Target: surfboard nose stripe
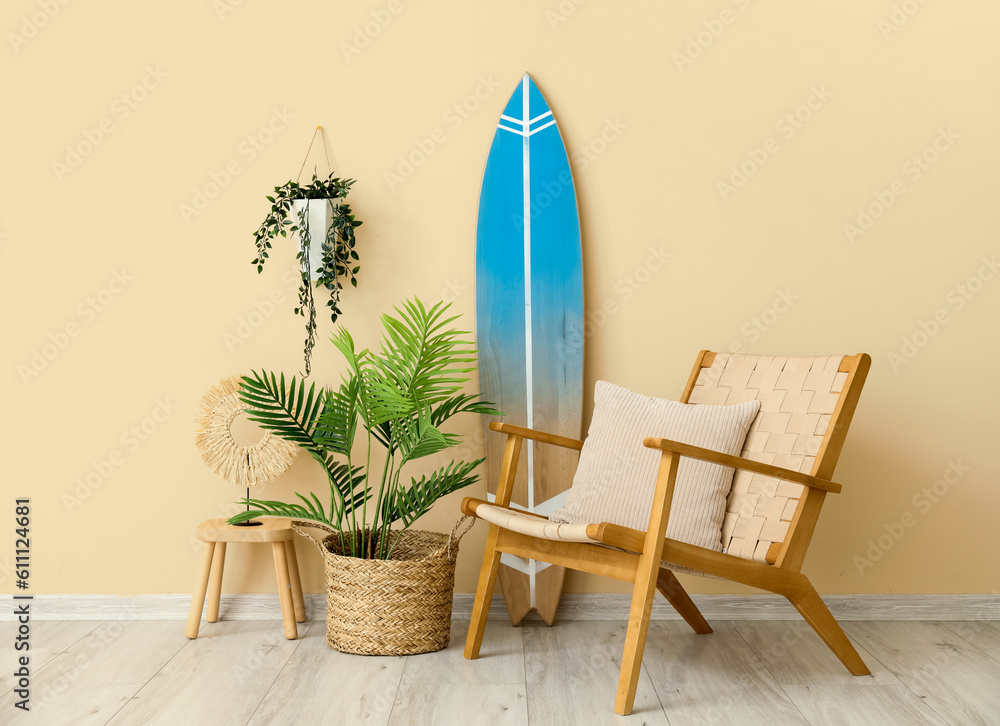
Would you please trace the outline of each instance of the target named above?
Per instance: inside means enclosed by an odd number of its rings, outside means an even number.
[[[533,135],[549,127],[555,125],[556,121],[554,119],[548,123],[536,129],[529,131],[528,136]]]
[[[522,131],[505,126],[502,124],[498,124],[497,128],[510,132],[523,137],[525,135]]]
[[[533,124],[542,119],[552,116],[551,110],[544,113],[529,120],[526,124],[530,127]],[[518,124],[524,127],[525,123],[522,119],[515,118],[501,113],[501,119]]]
[[[551,109],[550,110],[532,119],[528,122],[528,126],[535,123],[535,122],[552,115]]]
[[[554,118],[538,128],[532,129],[531,126],[537,122],[553,116],[550,110],[531,119],[527,122],[516,118],[505,115],[501,115],[501,120],[516,124],[522,127],[520,130],[506,126],[502,123],[498,123],[498,128],[523,136],[530,136],[556,123]]]
[[[532,130],[526,133],[516,129],[510,128],[502,124],[498,124],[497,128],[510,132],[523,137],[529,137],[551,126],[555,125],[556,121],[553,120],[548,123],[538,128]]]

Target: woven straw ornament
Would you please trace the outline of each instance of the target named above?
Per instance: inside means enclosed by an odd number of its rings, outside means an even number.
[[[195,443],[203,460],[214,473],[241,487],[251,487],[274,479],[290,467],[298,450],[297,446],[278,437],[269,432],[264,432],[263,437],[251,446],[240,445],[233,437],[231,430],[232,422],[248,408],[239,400],[240,375],[221,380],[205,392],[200,410],[195,419],[196,427]]]

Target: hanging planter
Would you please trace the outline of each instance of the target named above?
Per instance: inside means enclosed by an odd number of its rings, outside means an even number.
[[[298,305],[294,312],[306,318],[306,338],[304,347],[305,377],[311,373],[311,356],[317,327],[314,294],[314,286],[325,288],[330,293],[327,302],[332,323],[336,323],[340,314],[340,294],[345,282],[357,287],[356,276],[360,269],[354,229],[362,224],[353,214],[349,205],[344,202],[355,180],[338,178],[332,175],[322,179],[313,174],[312,183],[302,186],[296,179],[274,188],[274,195],[266,197],[272,209],[255,233],[257,256],[252,262],[261,274],[274,239],[291,235],[297,239],[297,257],[300,261],[301,276]]]

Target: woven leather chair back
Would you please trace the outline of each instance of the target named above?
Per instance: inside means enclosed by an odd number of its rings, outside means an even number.
[[[711,367],[701,368],[687,402],[695,404],[730,405],[754,399],[761,401],[761,408],[749,431],[742,454],[746,458],[820,476],[817,455],[824,450],[823,441],[833,430],[833,417],[849,374],[838,371],[845,356],[787,357],[717,353]],[[748,559],[774,563],[803,493],[804,486],[745,471],[736,471],[728,500],[721,541],[727,553]],[[832,476],[832,468],[824,474]]]

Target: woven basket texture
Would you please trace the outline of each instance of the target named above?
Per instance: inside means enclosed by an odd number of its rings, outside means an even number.
[[[407,529],[391,533],[394,543],[390,560],[362,559],[341,554],[340,535],[328,535],[323,541],[327,589],[328,644],[340,652],[367,655],[407,655],[441,650],[449,644],[456,558],[459,544],[443,533]]]

